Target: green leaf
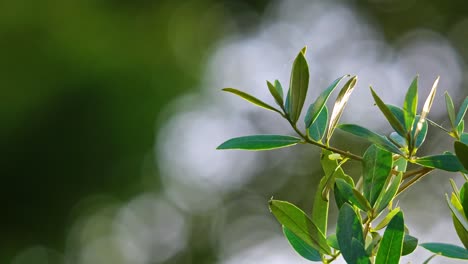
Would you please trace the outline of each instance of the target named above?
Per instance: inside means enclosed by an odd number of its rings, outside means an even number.
[[[460,136],[460,141],[465,144],[468,145],[468,133],[462,133]]]
[[[343,87],[337,97],[333,108],[329,123],[328,129],[327,131],[326,142],[329,142],[339,120],[342,114],[351,94],[352,93],[357,82],[357,76],[353,76]]]
[[[385,231],[378,250],[376,258],[375,264],[398,264],[402,251],[404,235],[404,224],[403,213],[400,211],[394,216],[388,225]]]
[[[323,199],[322,195],[322,191],[325,187],[327,181],[326,177],[322,177],[322,178],[317,188],[314,198],[312,212],[312,220],[320,231],[325,235],[327,234],[328,213],[329,209],[329,200],[328,193],[325,195],[327,195],[326,199]]]
[[[434,100],[438,84],[440,77],[437,77],[425,102],[421,113],[419,121],[417,123],[416,130],[414,130],[414,137],[417,137],[423,127],[423,123],[426,121],[426,117],[429,112],[432,105],[433,101]]]
[[[462,121],[458,124],[456,131],[457,129],[457,134],[459,135],[463,134],[464,128],[464,120],[460,120]]]
[[[463,143],[459,141],[455,141],[454,146],[455,152],[459,160],[464,167],[464,168],[468,170],[468,145]]]
[[[431,168],[435,168],[447,171],[455,172],[464,170],[463,166],[455,155],[447,153],[447,154],[428,156],[422,157],[415,160],[415,164],[416,163],[420,165]]]
[[[337,250],[340,250],[336,234],[332,234],[327,237],[327,243],[333,248]]]
[[[463,208],[465,216],[468,216],[468,182],[465,182],[461,189],[460,190],[460,202]]]
[[[326,181],[325,187],[322,192],[322,198],[327,199],[329,191],[335,183],[335,178],[340,178],[346,181],[352,186],[354,186],[353,180],[350,176],[346,175],[341,167],[343,161],[339,163],[335,160],[330,160],[329,156],[334,153],[328,150],[322,149],[321,160],[321,165],[325,175]]]
[[[405,158],[401,157],[399,157],[394,163],[394,167],[396,171],[402,172],[406,172],[407,164],[407,160]]]
[[[452,195],[452,199],[449,200],[448,196],[446,194],[446,197],[447,203],[452,213],[457,219],[462,226],[463,226],[466,231],[468,231],[468,221],[465,215],[464,216],[463,208],[461,208],[461,205],[457,199]]]
[[[301,53],[305,56],[307,51],[307,46],[305,46],[301,49]]]
[[[270,210],[279,222],[307,244],[317,250],[321,253],[331,255],[331,250],[327,243],[325,236],[320,231],[317,227],[307,215],[300,209],[294,205],[290,203],[284,201],[274,200],[270,200],[269,203]]]
[[[294,137],[290,136],[278,135],[251,135],[253,136],[248,136],[233,138],[221,144],[217,149],[231,149],[254,150],[268,150],[286,147],[290,146],[295,145],[301,141],[301,139]]]
[[[366,197],[372,207],[375,203],[382,190],[387,179],[391,171],[393,161],[391,153],[378,147],[375,145],[371,145],[366,151],[363,157],[363,190],[365,198]]]
[[[372,95],[376,104],[384,115],[389,123],[395,131],[403,137],[405,137],[407,132],[404,127],[404,126],[395,116],[392,112],[387,106],[380,98],[371,87],[370,87]]]
[[[418,245],[434,253],[439,254],[443,256],[451,258],[464,259],[468,259],[468,250],[458,246],[450,244],[442,243],[425,243]]]
[[[232,88],[224,88],[223,91],[229,92],[239,96],[249,102],[256,105],[269,110],[276,112],[281,114],[280,110],[277,109],[260,100],[255,97],[251,95],[236,89]]]
[[[465,97],[465,98],[460,108],[456,117],[455,125],[458,126],[461,122],[463,119],[468,108],[468,97]]]
[[[312,140],[317,141],[321,141],[325,133],[326,128],[328,123],[328,108],[325,106],[320,112],[317,118],[311,125],[307,130],[308,134],[308,135]]]
[[[402,257],[411,253],[417,248],[418,244],[418,239],[414,237],[407,234],[405,234],[403,242]]]
[[[386,105],[392,113],[402,125],[403,124],[405,123],[403,108],[402,110],[400,107],[389,104],[386,104]]]
[[[388,213],[382,220],[373,230],[380,230],[387,226],[392,218],[399,212],[401,211],[400,207],[396,207],[389,212]]]
[[[403,156],[404,155],[403,153],[398,147],[385,137],[358,125],[350,124],[342,124],[337,127],[344,131],[345,131],[357,136],[362,137],[379,146],[384,149],[393,153],[399,154]]]
[[[352,204],[356,206],[362,210],[366,212],[370,211],[372,208],[369,203],[364,196],[351,186],[342,179],[336,179],[335,182],[336,186],[339,190],[340,196],[344,198]]]
[[[283,87],[279,86],[278,87],[274,85],[268,81],[267,80],[267,85],[270,92],[273,97],[278,105],[281,107],[282,107],[284,102],[283,101],[283,93],[282,88]]]
[[[386,187],[384,191],[382,191],[374,207],[377,214],[379,213],[388,206],[388,205],[394,198],[397,193],[399,187],[401,182],[403,173],[401,172],[391,177],[389,177],[388,184],[387,182]]]
[[[414,143],[414,146],[416,149],[420,147],[424,141],[426,137],[428,129],[428,125],[426,120],[421,123],[422,125],[421,129],[420,129],[418,134],[416,135],[417,126],[421,117],[418,115],[415,120],[414,126],[411,132],[411,136]]]
[[[399,147],[405,148],[409,147],[407,145],[406,139],[401,136],[397,133],[395,132],[391,132],[389,136],[390,141]]]
[[[345,203],[339,210],[338,221],[336,229],[336,233],[339,247],[343,256],[347,263],[352,264],[357,263],[358,259],[354,251],[356,246],[353,247],[352,241],[355,240],[362,245],[363,250],[364,248],[364,240],[363,236],[362,225],[356,213],[353,208],[349,204]]]
[[[447,112],[448,114],[452,129],[453,131],[456,127],[455,120],[455,113],[453,101],[448,92],[445,92],[445,99]]]
[[[289,99],[288,111],[291,121],[295,124],[299,118],[306,96],[308,88],[309,80],[309,70],[307,62],[302,51],[297,55],[297,56],[293,64],[288,95]]]
[[[316,120],[324,107],[329,97],[334,90],[336,88],[340,81],[350,75],[345,75],[343,76],[338,78],[330,84],[328,88],[323,91],[322,92],[317,98],[314,103],[311,104],[304,119],[306,127],[310,127],[312,123]]]
[[[284,226],[283,227],[283,232],[285,236],[290,244],[295,250],[297,253],[306,259],[312,261],[320,261],[322,260],[319,252],[315,249],[311,247],[300,238],[294,234],[294,233]]]
[[[416,76],[410,86],[406,94],[404,103],[403,108],[404,115],[404,119],[405,131],[409,131],[413,128],[413,124],[415,120],[417,110],[418,100],[418,76]]]
[[[465,247],[466,248],[468,248],[468,232],[463,226],[454,214],[452,212],[452,220],[457,234],[459,238]]]
[[[352,250],[352,255],[353,253],[352,259],[356,259],[354,263],[359,264],[369,264],[371,263],[366,251],[364,245],[355,238],[352,238],[351,244]],[[348,262],[349,264],[354,262]]]

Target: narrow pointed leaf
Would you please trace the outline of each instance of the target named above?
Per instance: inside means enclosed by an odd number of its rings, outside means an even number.
[[[289,116],[292,122],[296,123],[299,118],[306,96],[308,88],[309,80],[309,70],[307,62],[302,51],[297,55],[293,65],[290,81],[290,85],[288,94],[289,100],[288,110]]]
[[[451,258],[464,259],[468,259],[468,250],[464,248],[455,245],[443,243],[425,243],[418,245],[434,253],[439,254],[443,256]]]
[[[338,78],[329,85],[329,87],[322,92],[315,101],[315,102],[311,104],[307,112],[306,116],[304,120],[305,122],[305,126],[308,127],[316,120],[324,107],[329,97],[334,90],[340,82],[343,79],[350,75],[345,75],[339,78]]]
[[[404,124],[401,123],[387,106],[380,98],[370,86],[371,93],[373,97],[376,104],[384,115],[389,123],[395,131],[403,137],[405,137],[407,132],[404,127]]]
[[[464,129],[464,120],[461,120],[457,127],[457,134],[460,135],[463,133]]]
[[[308,131],[308,135],[312,140],[317,141],[321,141],[325,133],[327,127],[328,121],[328,108],[325,106],[321,111],[318,116],[315,120],[307,130]]]
[[[276,102],[280,107],[282,107],[284,102],[283,101],[283,94],[282,89],[280,86],[279,89],[274,85],[268,81],[267,80],[267,85],[271,95],[272,95]]]
[[[403,109],[400,108],[400,107],[389,104],[385,104],[401,124],[405,124],[404,113]]]
[[[419,115],[417,116],[416,117],[415,122],[413,128],[411,132],[411,136],[413,140],[415,149],[416,148],[418,148],[421,146],[425,139],[427,134],[428,128],[427,120],[422,123],[422,126],[417,135],[416,134],[417,126],[421,117]]]
[[[460,136],[460,142],[464,143],[464,144],[468,145],[468,133],[462,133]]]
[[[337,97],[332,111],[327,132],[326,141],[327,142],[329,141],[340,118],[348,101],[351,94],[352,93],[357,82],[357,76],[353,76],[344,86],[340,91],[340,92]]]
[[[239,96],[249,102],[256,105],[269,110],[276,112],[281,114],[281,112],[277,109],[251,95],[236,89],[232,88],[224,88],[223,91],[229,92]]]
[[[364,244],[364,240],[363,235],[362,226],[356,213],[350,204],[345,203],[339,210],[338,220],[336,233],[339,246],[341,252],[345,260],[349,263],[358,263],[357,260],[356,255],[354,254],[352,242],[354,239],[362,245]]]
[[[468,145],[463,143],[459,141],[455,141],[454,146],[455,152],[459,160],[464,167],[464,168],[468,170]]]
[[[403,156],[404,154],[398,147],[385,137],[380,135],[365,128],[357,125],[351,124],[342,124],[337,127],[342,130],[363,138],[364,138],[377,145],[384,149],[393,153],[399,154]]]
[[[415,137],[417,137],[419,133],[422,129],[423,127],[423,123],[424,123],[432,105],[433,101],[434,100],[438,84],[440,77],[437,77],[427,98],[424,104],[420,117],[419,122],[418,120],[416,129],[414,133]]]
[[[398,264],[402,253],[403,242],[404,236],[404,224],[403,213],[400,211],[394,216],[388,225],[385,231],[378,250],[375,263],[378,264]]]
[[[337,188],[338,188],[340,195],[341,196],[352,204],[356,206],[362,210],[366,212],[370,211],[372,208],[367,200],[356,190],[342,179],[336,179],[335,182]]]
[[[405,148],[409,147],[407,145],[406,139],[401,136],[396,132],[391,132],[390,136],[389,134],[389,139],[390,139],[393,144],[394,142],[397,146]]]
[[[416,163],[423,166],[431,168],[435,168],[447,171],[455,172],[464,170],[463,166],[455,155],[447,153],[448,154],[439,155],[427,156],[416,159],[415,162]]]
[[[363,157],[363,189],[364,195],[372,206],[374,205],[383,188],[386,181],[391,171],[393,161],[391,153],[378,147],[375,145],[371,145],[366,151]]]
[[[322,191],[325,187],[327,181],[326,177],[322,177],[322,178],[317,188],[314,198],[312,212],[312,220],[320,231],[325,235],[327,234],[328,213],[329,209],[329,200],[328,193],[325,195],[327,195],[326,199],[323,199],[322,195]]]
[[[455,119],[456,121],[454,106],[453,101],[448,92],[445,92],[445,96],[446,108],[448,114],[452,129],[454,129],[456,128]]]
[[[251,135],[253,136],[248,136],[233,138],[223,143],[216,148],[221,150],[228,149],[255,150],[253,151],[262,150],[268,150],[286,147],[295,145],[301,141],[301,139],[294,137],[290,136],[278,135]]]
[[[465,182],[461,189],[460,190],[460,202],[463,208],[465,215],[466,216],[468,217],[468,182]]]
[[[331,247],[335,249],[340,250],[336,234],[332,234],[327,237],[327,242]]]
[[[294,205],[290,203],[282,201],[276,200],[270,200],[269,203],[270,210],[279,222],[307,244],[317,250],[321,253],[331,255],[331,250],[327,243],[325,236],[321,232],[308,216],[300,209]]]
[[[380,230],[384,228],[388,225],[390,221],[397,213],[401,211],[400,207],[396,207],[389,212],[388,213],[382,220],[374,229],[375,230]]]
[[[454,214],[452,212],[452,220],[457,234],[460,240],[465,247],[466,248],[468,249],[468,232],[463,226]]]
[[[294,233],[284,226],[283,227],[283,232],[288,241],[297,253],[306,259],[312,261],[321,261],[321,257],[319,252],[317,250],[310,246],[306,243],[300,238],[294,234]]]
[[[389,180],[389,184],[387,184],[387,186],[384,191],[382,191],[374,207],[377,214],[379,213],[388,206],[388,205],[394,198],[397,193],[399,187],[401,182],[403,173],[400,172]]]
[[[411,253],[417,248],[418,244],[418,239],[410,235],[406,234],[405,234],[403,242],[402,257]]]
[[[461,207],[461,205],[455,203],[456,201],[455,202],[452,195],[452,199],[450,200],[446,194],[446,197],[447,203],[452,213],[457,219],[462,226],[463,226],[466,231],[468,231],[468,221],[465,215],[464,214],[463,210]]]
[[[404,113],[404,123],[406,131],[410,131],[412,129],[415,119],[417,110],[418,100],[418,76],[416,76],[412,82],[406,94],[404,103],[403,107]]]
[[[456,117],[455,125],[458,126],[463,119],[468,108],[468,97],[465,97],[464,102],[463,100],[462,104],[459,109],[458,113]]]

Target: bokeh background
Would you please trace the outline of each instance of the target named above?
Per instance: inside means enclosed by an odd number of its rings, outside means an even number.
[[[307,44],[311,76],[309,102],[336,77],[347,73],[360,75],[358,86],[341,121],[358,123],[386,134],[391,131],[372,103],[368,88],[370,83],[387,102],[401,104],[406,90],[415,74],[420,74],[420,97],[425,99],[436,76],[442,76],[430,119],[448,125],[444,110],[443,91],[450,91],[457,108],[468,92],[468,6],[463,0],[366,0],[344,1],[194,0],[185,1],[117,0],[92,0],[40,1],[0,1],[0,202],[0,263],[24,264],[145,263],[220,263],[305,263],[282,238],[280,227],[267,210],[267,201],[271,196],[296,203],[305,210],[310,209],[315,186],[322,173],[318,162],[319,150],[306,145],[268,152],[215,151],[216,146],[230,137],[259,133],[293,133],[286,124],[272,113],[258,109],[231,95],[220,93],[222,87],[236,87],[270,102],[265,80],[280,79],[286,87],[293,58]],[[453,176],[460,185],[462,177],[436,172],[399,198],[411,233],[423,242],[438,241],[459,244],[443,196],[450,191],[449,178]],[[421,153],[436,153],[451,147],[451,141],[441,132],[431,126],[428,140]],[[332,143],[361,154],[369,143],[337,131]],[[420,263],[431,254],[419,248],[406,262]],[[436,258],[432,263],[456,263],[452,260]]]

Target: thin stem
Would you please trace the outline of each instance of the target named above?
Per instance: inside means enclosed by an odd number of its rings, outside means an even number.
[[[415,175],[417,175],[427,170],[429,168],[423,167],[421,168],[409,171],[406,171],[403,176],[402,180],[408,179],[409,178]]]
[[[440,125],[433,121],[427,118],[425,119],[432,125],[448,133],[450,133],[450,131],[449,131]]]
[[[435,169],[431,168],[422,168],[419,174],[415,175],[414,177],[404,184],[400,186],[399,191],[398,189],[397,195],[398,195],[403,192],[412,185],[418,181],[423,177],[428,174]]]

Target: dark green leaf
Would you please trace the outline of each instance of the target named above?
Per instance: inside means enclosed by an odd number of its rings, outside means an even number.
[[[455,125],[457,125],[458,126],[463,119],[468,108],[468,97],[465,97],[465,98],[462,104],[459,109],[458,113],[456,117]]]
[[[332,234],[327,237],[327,242],[331,247],[335,249],[340,250],[336,234]]]
[[[308,131],[308,135],[312,140],[317,141],[321,141],[325,133],[326,127],[327,129],[328,119],[328,108],[325,106],[321,111],[316,119],[307,130]]]
[[[295,250],[297,253],[306,259],[312,261],[321,261],[321,257],[319,252],[315,249],[311,247],[300,238],[294,234],[294,233],[284,226],[283,227],[283,232],[290,244]]]
[[[447,203],[452,213],[457,219],[462,226],[463,226],[466,231],[468,231],[468,221],[464,213],[462,206],[460,202],[456,197],[456,195],[452,194],[452,196],[450,200],[446,194],[446,197]]]
[[[317,250],[321,253],[331,255],[331,250],[327,243],[325,236],[320,231],[317,227],[307,215],[300,209],[294,205],[290,203],[284,201],[274,200],[270,200],[269,203],[270,210],[281,224],[287,228],[298,237],[307,244]]]
[[[352,255],[353,253],[352,259],[356,259],[354,263],[359,264],[369,264],[371,263],[366,251],[364,245],[355,238],[352,238],[351,244],[352,250]],[[354,262],[348,262],[348,264],[352,263]]]
[[[392,177],[389,177],[388,184],[386,184],[386,187],[384,191],[382,191],[374,207],[377,214],[379,213],[388,206],[388,205],[394,198],[397,193],[399,187],[401,182],[403,173],[402,174],[401,172],[396,175]]]
[[[455,113],[453,101],[451,97],[450,96],[446,90],[445,94],[446,109],[448,114],[452,129],[455,129],[456,125],[455,124]]]
[[[406,172],[407,164],[407,160],[405,158],[401,157],[399,157],[394,163],[394,167],[396,171],[402,172]]]
[[[391,142],[398,146],[403,148],[407,148],[408,147],[407,144],[406,139],[401,136],[397,133],[395,132],[391,132],[390,136],[389,134],[389,140],[390,138]]]
[[[294,137],[290,136],[278,135],[251,135],[253,136],[248,136],[233,138],[221,144],[217,149],[231,149],[254,150],[267,150],[281,148],[290,146],[295,145],[301,141],[301,139]]]
[[[420,165],[431,168],[436,168],[447,171],[455,172],[464,170],[463,166],[455,155],[446,153],[448,154],[439,155],[427,156],[416,159],[415,162]]]
[[[402,253],[403,242],[404,236],[404,224],[403,213],[400,211],[394,216],[388,225],[385,231],[378,250],[376,258],[375,264],[398,264]]]
[[[392,112],[387,106],[380,98],[371,87],[370,87],[372,95],[376,104],[384,115],[389,123],[395,131],[403,137],[405,137],[407,132],[404,127],[404,126],[395,116]]]
[[[322,178],[317,188],[314,198],[312,212],[312,220],[320,231],[326,236],[327,230],[329,204],[328,193],[325,195],[327,195],[326,199],[323,199],[322,195],[322,191],[325,187],[327,181],[326,177],[322,177]]]
[[[418,243],[418,239],[414,237],[407,234],[405,234],[403,243],[402,256],[408,255],[409,254],[413,252],[417,247]]]
[[[334,194],[335,202],[337,206],[337,208],[341,208],[343,204],[345,204],[347,201],[347,199],[342,195],[337,186],[336,183],[335,183],[333,191],[334,191]]]
[[[336,229],[336,233],[339,247],[344,258],[349,264],[358,263],[356,254],[354,252],[354,248],[352,244],[353,239],[354,239],[363,246],[364,243],[362,227],[361,223],[356,213],[353,208],[349,204],[345,203],[339,210],[338,221]]]
[[[468,248],[468,232],[463,226],[455,215],[452,212],[452,220],[457,234],[460,240],[465,247],[466,248]]]
[[[418,102],[418,76],[416,76],[410,86],[406,94],[404,103],[403,107],[404,117],[404,123],[406,131],[410,131],[412,128],[415,120]]]
[[[330,84],[328,88],[323,91],[317,98],[313,104],[311,104],[309,108],[305,117],[305,125],[306,127],[310,127],[312,123],[316,120],[324,107],[329,97],[341,80],[350,75],[345,75],[339,78],[338,78]]]
[[[278,105],[281,107],[282,107],[284,102],[283,101],[283,92],[281,86],[277,87],[268,81],[267,80],[267,85],[270,92],[273,97]]]
[[[358,125],[350,124],[342,124],[337,127],[344,131],[348,132],[357,136],[362,137],[390,152],[399,154],[403,156],[404,155],[403,153],[398,147],[385,137],[378,134]]]
[[[421,116],[417,115],[415,121],[414,126],[411,132],[411,136],[414,143],[414,146],[416,149],[420,147],[424,141],[426,137],[428,129],[428,126],[427,121],[422,122],[421,125],[422,123],[421,129],[420,129],[418,134],[415,133],[417,129],[416,128],[419,123],[420,117]]]
[[[239,96],[244,99],[251,103],[266,109],[276,112],[281,114],[281,112],[277,109],[260,100],[253,96],[239,90],[232,88],[224,88],[223,91],[229,92]]]
[[[363,189],[364,195],[373,207],[383,188],[386,181],[391,171],[393,159],[391,153],[378,147],[375,145],[371,145],[366,151],[363,157]]]
[[[337,97],[332,111],[327,132],[326,141],[327,143],[330,140],[332,135],[348,101],[351,94],[352,93],[357,82],[357,76],[353,76],[343,87]]]
[[[468,145],[468,133],[462,133],[460,136],[460,141],[465,144]]]
[[[465,182],[461,189],[460,190],[460,202],[463,208],[465,216],[467,216],[468,218],[468,182]]]
[[[403,109],[400,108],[400,107],[389,104],[385,104],[401,124],[404,124],[405,122]]]
[[[434,253],[439,254],[443,256],[451,258],[464,259],[468,259],[468,250],[464,248],[455,245],[443,243],[422,243],[424,244],[420,244],[420,246]]]
[[[288,106],[289,108],[288,112],[290,118],[293,123],[296,123],[299,118],[306,96],[308,88],[309,80],[309,70],[307,62],[302,51],[297,55],[297,56],[293,64],[288,95],[290,101]]]
[[[342,179],[336,179],[335,182],[337,188],[338,188],[341,198],[342,196],[345,200],[358,207],[362,210],[366,212],[370,211],[372,208],[366,198],[351,186]]]
[[[455,152],[459,160],[466,170],[467,168],[468,170],[468,145],[463,143],[459,141],[455,141],[454,146]]]
[[[464,120],[460,120],[462,121],[458,124],[456,131],[457,129],[457,134],[459,135],[463,134],[464,128]]]

